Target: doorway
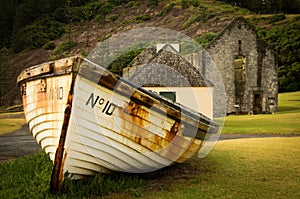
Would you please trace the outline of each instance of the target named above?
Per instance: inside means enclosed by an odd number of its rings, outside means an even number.
[[[262,91],[254,91],[253,96],[253,114],[258,114],[262,113]]]

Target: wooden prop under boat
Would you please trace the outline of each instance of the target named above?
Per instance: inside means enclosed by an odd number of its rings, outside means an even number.
[[[96,65],[85,59],[78,56],[74,56],[34,66],[23,71],[19,76],[17,81],[21,89],[25,116],[29,126],[30,131],[36,140],[54,163],[51,181],[51,190],[58,190],[66,171],[72,179],[78,179],[101,172],[108,173],[113,171],[120,172],[141,173],[155,171],[176,162],[181,163],[188,159],[198,152],[209,135],[218,131],[218,126],[208,118],[201,114],[188,109],[181,105],[175,104],[160,96],[136,86],[103,68]]]

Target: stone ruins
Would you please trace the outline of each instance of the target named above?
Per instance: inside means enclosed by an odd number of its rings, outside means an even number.
[[[277,112],[278,106],[278,90],[277,67],[277,61],[276,56],[272,48],[266,43],[259,39],[255,29],[249,24],[245,18],[238,17],[229,24],[206,48],[196,53],[190,53],[183,56],[187,61],[191,63],[190,67],[194,67],[199,71],[204,78],[213,84],[214,88],[213,104],[214,108],[214,116],[220,116],[224,115],[224,110],[218,110],[223,107],[218,105],[226,102],[226,114],[249,114],[272,113]],[[123,70],[123,78],[130,78],[130,72],[134,71],[143,64],[147,64],[155,55],[156,51],[148,51],[152,53],[145,60],[145,53],[141,53],[128,67]],[[214,64],[222,78],[226,94],[226,98],[220,98],[218,95],[218,89],[220,89],[220,85],[214,84],[213,75],[217,71],[211,71],[211,64]],[[163,53],[168,55],[163,58],[159,55],[160,63],[169,63],[170,53]],[[181,60],[180,63],[186,63]]]

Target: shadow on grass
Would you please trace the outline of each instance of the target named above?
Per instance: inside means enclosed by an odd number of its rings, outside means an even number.
[[[285,107],[279,107],[278,110],[279,113],[287,112],[300,110],[300,107],[292,107],[289,106]]]
[[[164,190],[169,190],[170,185],[183,183],[189,180],[199,177],[199,173],[206,174],[211,172],[212,164],[209,160],[201,159],[195,156],[186,162],[169,166],[157,171],[140,174],[116,173],[107,175],[105,174],[99,174],[93,177],[83,180],[73,181],[69,179],[66,179],[63,184],[62,189],[59,193],[53,196],[84,197],[102,197],[111,196],[111,198],[144,197],[148,192],[152,192]]]

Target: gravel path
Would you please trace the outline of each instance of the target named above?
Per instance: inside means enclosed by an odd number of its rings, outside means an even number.
[[[35,153],[38,150],[42,148],[37,144],[35,140],[30,133],[27,125],[24,125],[22,128],[12,133],[5,134],[0,136],[0,162],[1,162],[16,158]],[[255,138],[278,137],[294,137],[298,136],[299,137],[300,135],[288,134],[289,135],[273,134],[221,134],[219,141],[220,140],[236,139],[247,138]]]
[[[35,153],[38,149],[42,148],[37,144],[35,140],[30,133],[27,125],[24,125],[22,128],[12,133],[5,134],[0,136],[0,162],[5,161],[16,158]]]

